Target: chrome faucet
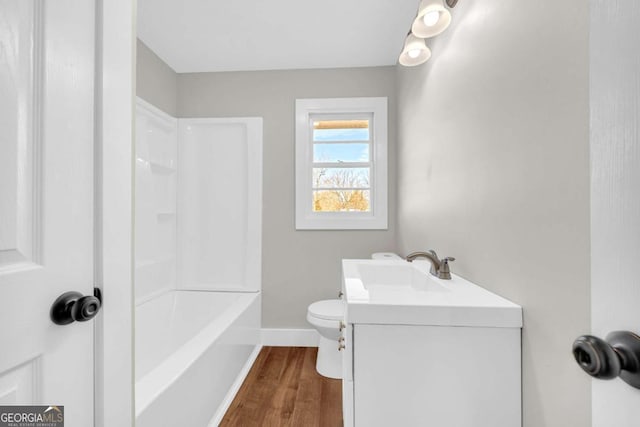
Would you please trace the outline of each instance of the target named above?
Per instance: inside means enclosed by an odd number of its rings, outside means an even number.
[[[455,261],[455,258],[451,257],[445,257],[444,259],[440,260],[434,250],[430,250],[426,252],[417,251],[419,252],[413,252],[406,256],[406,261],[411,262],[417,258],[422,257],[428,259],[431,263],[430,273],[438,278],[446,280],[450,280],[451,276],[449,264],[450,261]]]

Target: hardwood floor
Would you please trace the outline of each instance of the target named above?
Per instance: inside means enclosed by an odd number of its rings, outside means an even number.
[[[243,384],[219,426],[251,426],[278,427],[282,426],[301,427],[335,427],[342,426],[342,398],[341,381],[320,376],[315,369],[317,348],[293,347],[263,347]]]

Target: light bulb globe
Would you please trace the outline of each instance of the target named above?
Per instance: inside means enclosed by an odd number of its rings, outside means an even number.
[[[436,10],[433,10],[428,12],[423,16],[423,20],[424,24],[428,27],[432,27],[437,24],[440,18],[440,12]]]

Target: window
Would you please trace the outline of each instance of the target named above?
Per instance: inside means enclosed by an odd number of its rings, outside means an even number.
[[[296,99],[296,229],[387,229],[387,98],[339,98],[335,99]]]

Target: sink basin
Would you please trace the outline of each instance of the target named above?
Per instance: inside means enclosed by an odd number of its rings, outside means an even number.
[[[408,292],[406,288],[410,288],[418,292],[451,292],[448,288],[430,278],[434,276],[425,274],[420,270],[415,268],[411,263],[405,262],[398,264],[388,265],[379,263],[359,263],[357,267],[360,278],[363,288],[369,291],[369,298],[374,297],[381,297],[388,293],[397,293]]]
[[[347,304],[347,322],[352,323],[377,324],[390,324],[485,327],[522,327],[522,311],[521,307],[454,274],[451,280],[442,280],[430,274],[430,263],[426,261],[416,261],[409,263],[403,260],[343,260],[343,288]]]

